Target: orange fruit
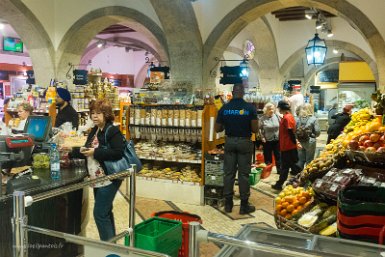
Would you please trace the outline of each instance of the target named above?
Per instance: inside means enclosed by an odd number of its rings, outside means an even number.
[[[385,126],[381,126],[378,130],[378,131],[383,132],[385,132]]]
[[[309,201],[305,203],[304,206],[305,208],[309,206],[311,203],[310,201]]]
[[[292,204],[295,208],[299,206],[300,204],[298,200],[295,200]]]
[[[299,200],[299,201],[301,204],[305,204],[307,202],[307,198],[303,196],[301,196]]]
[[[286,210],[288,210],[286,211],[291,213],[295,208],[292,204],[288,206],[287,206]]]
[[[292,196],[289,196],[285,197],[285,199],[288,203],[292,203],[294,201],[294,197]]]
[[[281,204],[284,209],[288,208],[286,207],[290,205],[289,204],[288,202],[284,202]]]
[[[292,215],[288,214],[286,215],[285,216],[286,219],[291,219],[292,217]]]
[[[308,200],[310,197],[310,196],[309,192],[305,191],[303,192],[302,192],[301,196],[304,197],[306,197]]]
[[[296,215],[299,211],[296,209],[294,210],[293,210],[292,214],[291,212],[292,216]]]
[[[276,210],[278,213],[281,209],[282,211],[282,206],[283,205],[280,204],[276,205]]]
[[[302,207],[304,206],[300,205],[295,209],[299,212],[304,208]]]
[[[284,210],[281,210],[279,214],[284,217],[285,217],[287,213],[286,209],[282,209]]]

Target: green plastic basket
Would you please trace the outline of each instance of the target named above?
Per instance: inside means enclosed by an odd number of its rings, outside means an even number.
[[[157,217],[153,217],[140,223],[136,225],[134,229],[135,233],[135,247],[146,250],[167,254],[173,257],[178,257],[178,252],[182,244],[182,222],[174,220],[166,219]],[[129,247],[129,236],[125,236],[125,245]]]
[[[252,168],[250,173],[249,176],[249,184],[252,185],[256,185],[260,180],[262,171],[264,170],[260,168]]]

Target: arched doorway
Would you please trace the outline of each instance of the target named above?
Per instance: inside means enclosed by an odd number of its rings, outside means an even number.
[[[273,11],[284,8],[298,6],[298,2],[272,0],[256,1],[247,0],[240,4],[224,17],[211,33],[204,46],[204,64],[206,65],[203,76],[205,81],[211,80],[206,71],[215,64],[215,56],[221,56],[234,37],[252,21],[261,17]],[[370,46],[376,59],[378,74],[378,83],[385,82],[385,53],[383,50],[385,47],[385,43],[377,29],[366,15],[357,8],[345,0],[340,0],[338,5],[333,4],[332,2],[319,0],[303,0],[299,5],[320,9],[341,17],[351,24],[354,24]]]

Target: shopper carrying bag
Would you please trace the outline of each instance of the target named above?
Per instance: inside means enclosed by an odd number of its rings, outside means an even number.
[[[91,103],[90,106],[90,115],[94,125],[87,139],[85,146],[80,149],[80,153],[90,161],[90,156],[97,161],[102,169],[107,174],[112,174],[106,164],[107,163],[121,160],[123,156],[125,145],[123,136],[119,129],[112,124],[114,117],[112,108],[109,102],[105,98]],[[116,235],[113,211],[113,201],[118,190],[122,182],[119,178],[111,181],[111,184],[101,187],[94,187],[94,197],[95,201],[93,214],[98,229],[99,235],[101,240],[106,241],[110,239]],[[98,143],[97,147],[91,143],[97,138]]]
[[[139,172],[142,168],[142,164],[140,160],[136,154],[133,142],[130,139],[129,143],[123,136],[123,140],[125,145],[124,149],[123,156],[120,160],[114,161],[105,161],[104,163],[107,169],[109,175],[113,174],[127,170],[131,168],[131,164],[135,164],[136,166],[136,172]],[[105,136],[107,136],[109,129],[114,125],[110,125],[106,130]],[[110,147],[108,143],[107,144],[107,148]],[[105,142],[107,142],[107,138],[105,138]]]

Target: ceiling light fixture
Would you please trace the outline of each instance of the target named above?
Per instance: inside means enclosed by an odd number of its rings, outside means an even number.
[[[338,54],[339,53],[338,49],[334,48],[333,51],[334,54]]]
[[[327,23],[327,22],[324,16],[321,12],[319,12],[317,17],[316,24],[316,29],[320,29],[324,26],[323,25]]]
[[[306,56],[308,65],[313,65],[311,64],[317,65],[321,65],[324,63],[326,55],[327,50],[327,46],[326,45],[325,40],[322,39],[318,37],[318,33],[316,33],[314,38],[308,41],[307,47],[305,49]]]

